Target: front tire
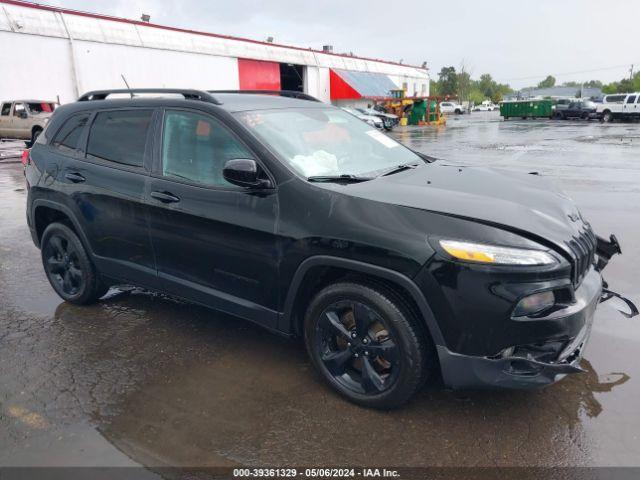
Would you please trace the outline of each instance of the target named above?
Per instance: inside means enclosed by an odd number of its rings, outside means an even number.
[[[103,296],[108,291],[108,287],[101,279],[76,233],[67,226],[61,223],[51,223],[44,231],[41,242],[41,255],[45,272],[50,283],[58,295],[64,300],[71,303],[82,305],[93,303]]]
[[[34,145],[38,137],[42,131],[42,129],[40,128],[34,128],[32,132],[32,134],[29,147],[30,148]]]
[[[351,402],[367,407],[385,409],[399,407],[410,399],[427,378],[433,365],[433,347],[426,331],[400,297],[383,287],[360,283],[342,282],[328,286],[315,295],[308,308],[304,322],[305,343],[313,365],[328,384]]]

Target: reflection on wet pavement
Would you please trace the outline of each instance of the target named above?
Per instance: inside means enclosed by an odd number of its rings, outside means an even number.
[[[139,289],[112,289],[108,297],[92,307],[78,307],[61,302],[47,283],[24,222],[24,181],[19,164],[0,164],[0,446],[0,465],[174,465],[197,466],[250,465],[480,465],[640,465],[639,364],[634,358],[640,346],[640,328],[637,321],[624,319],[606,304],[600,306],[584,362],[585,374],[572,376],[545,390],[532,392],[450,392],[437,385],[427,386],[407,408],[391,412],[369,411],[347,403],[325,388],[313,371],[301,343],[281,339],[243,321]],[[395,134],[414,148],[454,162],[541,172],[557,179],[578,204],[597,232],[617,232],[626,255],[613,261],[606,273],[610,284],[640,303],[640,293],[634,281],[640,262],[637,206],[640,202],[638,154],[640,145],[616,144],[606,138],[627,135],[639,126],[568,122],[498,122],[496,116],[476,114],[451,120],[445,129],[408,129]]]

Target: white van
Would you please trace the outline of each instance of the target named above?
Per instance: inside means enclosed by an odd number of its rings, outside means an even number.
[[[624,119],[628,120],[640,118],[640,92],[634,93],[614,94],[604,95],[602,103],[597,105],[596,114],[603,122],[610,122],[616,119]]]

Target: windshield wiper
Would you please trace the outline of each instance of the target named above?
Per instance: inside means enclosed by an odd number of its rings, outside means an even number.
[[[366,181],[374,179],[372,177],[362,177],[354,175],[346,174],[341,175],[312,176],[311,176],[306,179],[310,182],[327,182],[350,183],[357,183]]]
[[[396,166],[384,171],[380,174],[377,176],[385,176],[400,172],[409,169],[413,169],[417,168],[420,164],[416,163],[406,163],[408,164],[403,164]]]

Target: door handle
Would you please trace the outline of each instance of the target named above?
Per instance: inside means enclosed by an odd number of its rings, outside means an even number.
[[[151,197],[164,203],[175,203],[180,201],[180,198],[168,192],[164,192],[154,191],[150,194]]]
[[[65,178],[74,183],[80,183],[85,181],[85,177],[78,173],[74,172],[73,173],[69,173],[65,174]]]

